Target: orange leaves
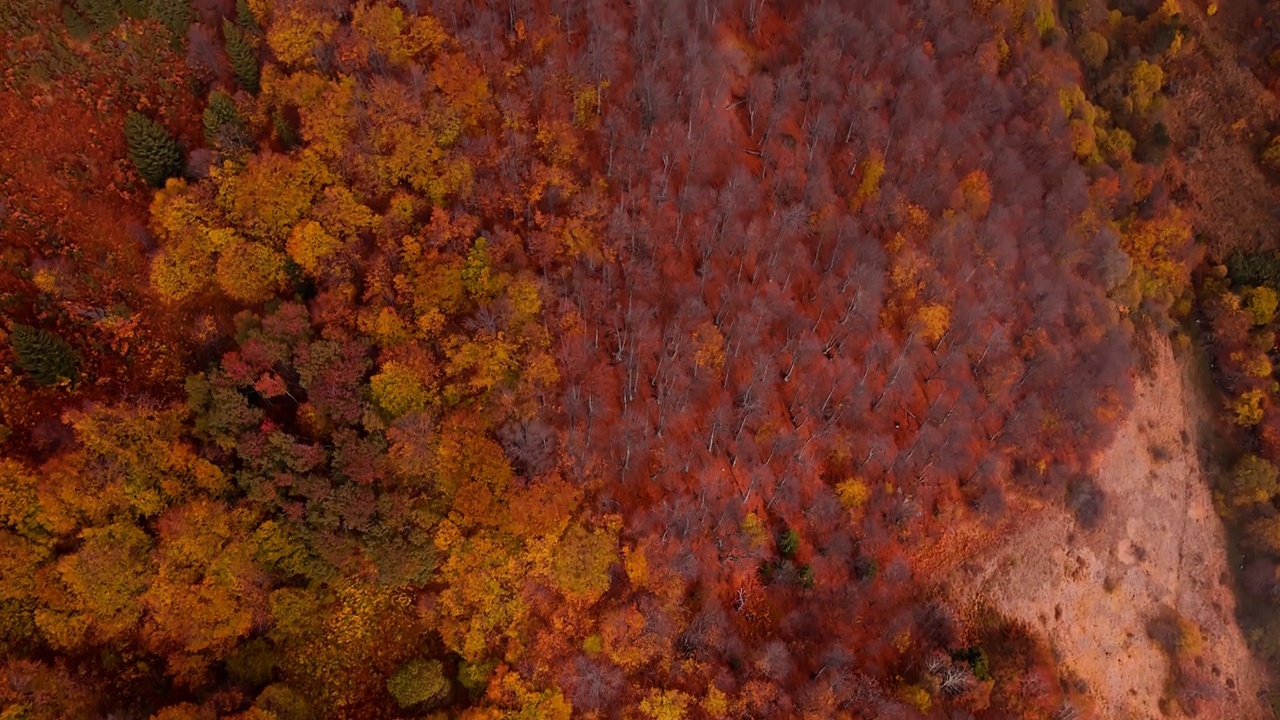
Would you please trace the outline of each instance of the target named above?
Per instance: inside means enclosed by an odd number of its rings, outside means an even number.
[[[339,240],[331,235],[318,223],[312,220],[305,220],[294,227],[285,246],[290,257],[310,275],[315,276],[320,274],[322,263],[341,248]]]
[[[962,201],[961,207],[972,217],[981,218],[986,216],[992,200],[992,192],[989,179],[984,171],[976,170],[966,175],[958,187]]]
[[[498,492],[505,492],[514,474],[501,447],[488,437],[480,419],[464,414],[455,414],[442,423],[435,450],[434,462],[437,488],[445,497],[450,497],[467,481],[478,481]]]
[[[653,632],[649,622],[663,622],[659,617],[650,618],[635,605],[627,605],[611,611],[601,619],[601,632],[606,656],[614,663],[629,671],[634,671],[654,660],[669,653],[670,647],[666,639]]]
[[[724,338],[718,327],[710,322],[704,322],[691,334],[695,349],[694,361],[697,368],[707,370],[714,376],[722,372],[724,364]]]
[[[1144,298],[1149,298],[1169,307],[1188,290],[1195,251],[1190,223],[1176,207],[1150,220],[1133,220],[1125,227],[1121,237],[1121,248],[1133,262],[1133,268],[1129,279],[1125,286],[1128,295],[1125,299],[1127,303],[1134,304]]]
[[[340,54],[351,62],[363,67],[367,59],[376,53],[384,56],[392,66],[401,66],[422,54],[435,51],[446,41],[447,36],[439,22],[429,15],[406,15],[401,7],[379,3],[358,3],[353,10],[351,25],[357,39],[353,44],[342,48]]]
[[[434,63],[431,77],[436,87],[442,94],[445,110],[459,121],[464,131],[476,128],[493,112],[491,91],[488,80],[480,68],[462,53],[444,53]]]
[[[948,306],[938,303],[932,303],[920,307],[915,314],[915,321],[921,338],[927,343],[936,344],[946,333],[950,327],[951,317],[951,312]]]
[[[509,515],[506,528],[524,540],[530,540],[541,537],[558,537],[567,527],[571,515],[582,499],[582,491],[556,473],[533,483],[512,488],[508,495]]]
[[[230,511],[219,502],[197,501],[165,514],[160,523],[160,541],[156,551],[157,577],[141,598],[147,610],[143,636],[155,651],[169,655],[170,673],[192,685],[200,681],[209,664],[223,658],[240,639],[248,635],[265,612],[266,599],[249,545],[244,541],[252,519],[245,511]]]
[[[338,23],[318,12],[310,12],[298,3],[288,3],[287,8],[282,0],[277,0],[275,9],[267,26],[266,35],[267,43],[278,60],[284,65],[305,68],[314,66],[315,52],[320,44],[329,41],[338,27]]]

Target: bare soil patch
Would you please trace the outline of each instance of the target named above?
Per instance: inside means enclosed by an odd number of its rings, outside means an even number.
[[[1198,451],[1202,441],[1197,419],[1215,411],[1198,393],[1184,364],[1175,359],[1168,341],[1156,340],[1152,373],[1138,381],[1135,404],[1110,447],[1099,457],[1092,480],[1102,499],[1091,522],[1061,507],[1042,507],[1003,541],[985,548],[952,570],[948,582],[953,597],[977,604],[983,602],[1039,631],[1061,659],[1065,674],[1084,681],[1101,717],[1119,720],[1185,717],[1175,703],[1165,702],[1171,670],[1167,653],[1147,632],[1153,619],[1170,610],[1195,625],[1205,639],[1198,665],[1216,688],[1212,716],[1249,719],[1271,717],[1260,698],[1266,677],[1246,645],[1236,621],[1224,529],[1213,508],[1211,493]]]

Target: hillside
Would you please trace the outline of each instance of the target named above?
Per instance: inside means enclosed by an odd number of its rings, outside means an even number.
[[[1055,505],[1042,506],[1011,531],[1009,538],[969,559],[954,571],[950,583],[956,596],[986,602],[1044,636],[1052,646],[1068,678],[1079,678],[1103,718],[1207,717],[1270,718],[1262,698],[1267,685],[1263,669],[1253,657],[1236,622],[1233,580],[1222,523],[1214,510],[1206,464],[1204,418],[1212,414],[1214,403],[1190,377],[1186,363],[1175,358],[1167,341],[1155,339],[1152,369],[1138,379],[1134,403],[1109,447],[1100,454],[1091,475],[1097,487],[1075,492],[1076,513]],[[1189,623],[1198,639],[1179,648],[1166,626],[1172,617]]]
[[[1222,418],[1224,448],[1280,441],[1273,365],[1280,255],[1219,257],[1265,222],[1268,175],[1233,114],[1260,80],[1237,67],[1220,86],[1194,83],[1195,65],[1223,55],[1175,0],[885,0],[876,2],[720,0],[0,0],[0,237],[0,718],[159,720],[698,720],[712,718],[1062,720],[1154,711],[1251,714],[1261,681],[1234,628],[1220,533],[1196,454],[1204,437],[1189,418]],[[1215,482],[1253,564],[1246,586],[1261,599],[1280,581],[1280,470],[1248,454]],[[1228,406],[1189,393],[1162,345],[1152,381],[1137,374],[1146,327],[1171,336],[1198,319]],[[1188,153],[1198,123],[1207,134],[1202,157]]]

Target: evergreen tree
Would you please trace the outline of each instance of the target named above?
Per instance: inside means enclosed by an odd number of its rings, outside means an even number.
[[[75,0],[74,5],[75,9],[84,20],[90,29],[94,31],[100,31],[115,25],[120,19],[123,9],[122,0]]]
[[[189,0],[150,0],[149,7],[149,15],[166,26],[178,37],[184,37],[193,19]]]
[[[135,111],[131,111],[126,118],[125,133],[128,145],[130,159],[146,182],[154,187],[161,187],[168,178],[180,176],[183,172],[184,164],[181,150],[176,140],[172,138],[164,127]]]
[[[14,324],[9,339],[10,345],[14,352],[18,367],[38,383],[44,385],[52,385],[63,379],[70,381],[76,378],[77,372],[78,356],[69,344],[54,334],[23,324]]]
[[[240,29],[228,20],[224,20],[224,34],[226,50],[230,59],[232,70],[238,84],[247,91],[253,94],[257,93],[259,89],[259,69],[257,57],[253,47]]]
[[[209,97],[208,104],[202,115],[204,134],[208,145],[227,149],[241,145],[246,140],[244,122],[230,95],[221,91],[213,91]]]
[[[237,0],[236,23],[241,29],[247,32],[257,32],[261,29],[257,20],[248,4],[247,0]]]
[[[277,111],[273,115],[272,119],[276,134],[282,146],[287,150],[291,149],[297,145],[299,141],[297,133],[290,124],[282,112]]]
[[[151,12],[150,4],[149,0],[123,0],[122,5],[123,14],[131,18],[141,20],[150,16]]]

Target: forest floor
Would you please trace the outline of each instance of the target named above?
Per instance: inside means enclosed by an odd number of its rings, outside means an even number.
[[[1194,380],[1189,363],[1175,359],[1169,342],[1162,337],[1152,340],[1149,373],[1138,379],[1134,405],[1108,449],[1097,459],[1095,479],[1105,498],[1094,528],[1086,529],[1067,510],[1047,506],[1000,540],[980,550],[949,572],[952,596],[974,603],[988,603],[1007,617],[1024,623],[1049,642],[1067,677],[1079,678],[1097,704],[1098,716],[1120,720],[1184,717],[1171,702],[1160,710],[1170,679],[1170,660],[1146,630],[1153,617],[1170,609],[1197,625],[1205,641],[1199,664],[1225,694],[1222,717],[1248,719],[1268,717],[1259,696],[1266,680],[1262,669],[1250,653],[1235,619],[1235,603],[1223,524],[1214,511],[1203,449],[1211,439],[1199,421],[1217,411]]]

